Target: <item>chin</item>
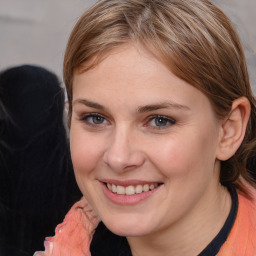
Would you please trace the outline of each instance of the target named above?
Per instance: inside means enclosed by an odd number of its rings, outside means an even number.
[[[147,227],[143,227],[142,225],[138,225],[138,223],[134,224],[130,223],[125,223],[118,221],[113,222],[115,223],[103,222],[106,227],[113,233],[120,236],[131,237],[137,237],[144,236],[150,233],[149,227],[147,224]]]

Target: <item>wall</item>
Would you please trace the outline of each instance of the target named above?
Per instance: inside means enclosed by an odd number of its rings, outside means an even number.
[[[64,51],[68,36],[74,24],[82,12],[89,6],[95,2],[95,0],[0,0],[0,70],[12,66],[26,63],[42,65],[57,73],[61,79],[62,73],[62,63]],[[215,0],[229,15],[237,28],[243,42],[249,67],[250,75],[253,89],[256,94],[256,23],[256,0]]]

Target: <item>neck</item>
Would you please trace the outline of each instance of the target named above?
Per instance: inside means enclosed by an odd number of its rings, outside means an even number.
[[[156,233],[141,237],[129,237],[127,238],[132,251],[132,256],[141,256],[145,255],[150,256],[167,256],[171,255],[180,256],[185,256],[198,255],[214,238],[219,232],[223,226],[229,214],[232,202],[230,195],[227,189],[218,184],[217,187],[216,193],[211,193],[210,197],[206,194],[207,200],[212,203],[205,206],[205,200],[195,206],[191,213],[167,228]]]

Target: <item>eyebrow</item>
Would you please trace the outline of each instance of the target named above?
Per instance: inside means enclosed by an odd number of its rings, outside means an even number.
[[[79,103],[87,106],[93,108],[100,110],[104,110],[105,108],[104,106],[98,103],[94,102],[84,99],[78,99],[74,101],[73,104],[74,105]]]
[[[191,109],[187,106],[176,103],[177,102],[164,102],[156,104],[151,104],[143,106],[138,107],[137,110],[138,113],[144,113],[153,111],[161,109],[170,108],[185,110],[189,110]],[[98,103],[90,101],[86,99],[78,99],[73,102],[73,105],[78,104],[82,104],[87,106],[93,108],[100,110],[105,110],[106,108],[102,105]]]
[[[185,110],[189,110],[191,109],[187,106],[183,105],[173,102],[162,102],[164,103],[148,105],[142,106],[138,108],[138,112],[141,113],[149,112],[161,109],[170,108]]]

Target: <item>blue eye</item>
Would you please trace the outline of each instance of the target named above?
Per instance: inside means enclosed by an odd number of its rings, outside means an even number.
[[[100,124],[104,123],[105,119],[103,117],[99,116],[93,116],[91,117],[90,118],[91,122],[95,124]]]
[[[158,116],[155,116],[151,117],[149,124],[150,125],[156,128],[165,128],[170,126],[174,124],[175,124],[175,120],[172,119],[164,116],[156,115]]]
[[[101,115],[96,113],[90,113],[92,114],[88,114],[82,117],[81,120],[86,122],[87,124],[92,125],[99,125],[104,124],[108,121]]]

